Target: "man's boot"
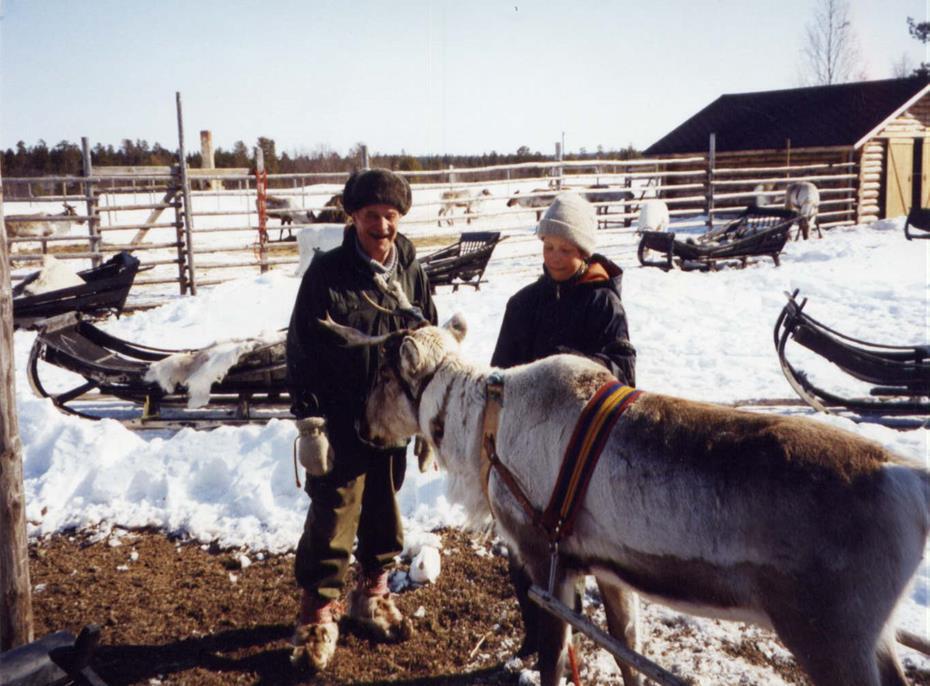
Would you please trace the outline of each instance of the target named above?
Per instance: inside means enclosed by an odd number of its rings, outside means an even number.
[[[301,596],[300,613],[297,626],[292,641],[294,648],[290,658],[293,665],[298,668],[306,666],[315,673],[324,670],[331,661],[335,651],[339,633],[338,620],[341,613],[341,606],[338,601],[324,599],[304,589]]]
[[[387,642],[398,642],[408,640],[412,634],[412,623],[404,617],[396,605],[388,587],[388,572],[380,569],[370,573],[360,572],[355,589],[348,595],[348,616],[367,632],[375,640]]]

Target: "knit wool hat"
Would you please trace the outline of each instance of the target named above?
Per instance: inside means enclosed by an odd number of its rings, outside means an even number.
[[[370,169],[352,174],[346,182],[343,193],[343,206],[347,214],[351,214],[369,205],[382,204],[392,206],[403,215],[407,214],[412,204],[412,195],[410,187],[406,179],[386,169]]]
[[[586,257],[592,255],[596,248],[597,219],[593,206],[580,195],[570,192],[563,192],[558,195],[543,216],[538,225],[536,233],[541,238],[548,236],[554,236],[573,242]]]

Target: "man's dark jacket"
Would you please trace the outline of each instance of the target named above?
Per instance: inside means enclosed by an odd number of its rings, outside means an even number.
[[[603,364],[624,384],[635,385],[635,348],[630,344],[625,312],[621,302],[622,268],[601,255],[594,255],[587,270],[566,281],[556,282],[546,272],[535,282],[518,291],[508,302],[496,347],[491,362],[492,366],[505,368],[527,363],[558,353],[574,353],[589,357]]]
[[[334,321],[371,335],[379,335],[411,325],[409,320],[379,312],[361,297],[363,293],[382,306],[391,308],[396,305],[376,288],[371,267],[356,249],[355,227],[348,227],[341,246],[315,256],[303,278],[296,300],[287,336],[287,378],[295,417],[322,416],[327,419],[327,430],[335,451],[353,447],[357,439],[355,424],[364,413],[364,404],[377,372],[380,355],[378,346],[351,348],[344,346],[338,336],[324,329],[318,322],[328,312]],[[424,271],[415,257],[415,249],[409,240],[398,233],[395,243],[398,259],[395,278],[399,281],[412,304],[419,306],[426,318],[436,324],[437,316]]]

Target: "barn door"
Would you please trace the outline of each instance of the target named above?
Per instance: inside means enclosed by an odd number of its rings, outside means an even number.
[[[885,218],[891,218],[907,214],[911,205],[912,195],[912,185],[913,143],[909,140],[888,140],[888,146],[886,188],[885,193]]]
[[[917,207],[930,207],[930,139],[922,138],[920,148],[920,193],[918,197]]]

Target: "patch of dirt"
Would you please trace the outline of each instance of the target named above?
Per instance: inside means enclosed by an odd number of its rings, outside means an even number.
[[[406,589],[398,595],[398,606],[414,622],[415,634],[408,642],[394,645],[376,644],[354,633],[343,623],[337,654],[326,673],[315,677],[295,671],[289,663],[290,640],[297,612],[298,593],[292,576],[293,555],[267,556],[242,568],[238,552],[172,540],[159,532],[132,532],[120,538],[121,546],[89,535],[56,536],[30,547],[36,637],[66,628],[76,635],[84,624],[97,623],[102,629],[101,641],[92,664],[107,684],[320,684],[426,683],[444,686],[514,684],[519,676],[504,667],[523,633],[510,586],[505,559],[457,531],[443,531],[443,570],[435,585]]]
[[[76,635],[85,624],[99,624],[103,636],[91,665],[109,686],[180,684],[201,685],[236,684],[341,686],[351,684],[428,684],[432,686],[511,686],[520,683],[521,661],[509,662],[522,637],[522,625],[507,573],[507,562],[491,545],[455,529],[438,532],[442,539],[442,571],[435,585],[407,588],[397,595],[398,606],[413,622],[415,633],[409,641],[393,645],[373,643],[343,621],[336,655],[328,670],[320,676],[294,670],[289,661],[299,596],[293,578],[294,555],[260,555],[251,551],[244,566],[241,552],[175,539],[159,531],[115,531],[108,535],[92,532],[58,535],[30,544],[30,564],[36,637],[66,628]],[[643,625],[646,654],[663,666],[701,671],[700,658],[708,650],[743,660],[798,686],[810,683],[792,660],[751,638],[717,641],[701,635],[686,618],[644,603]],[[596,646],[588,638],[581,638],[581,680],[587,686],[604,686],[618,682],[617,672],[596,667]],[[597,624],[604,626],[603,606],[597,591],[589,586],[584,611]],[[908,679],[915,686],[930,686],[930,672],[908,668]],[[685,683],[706,683],[686,673]]]

